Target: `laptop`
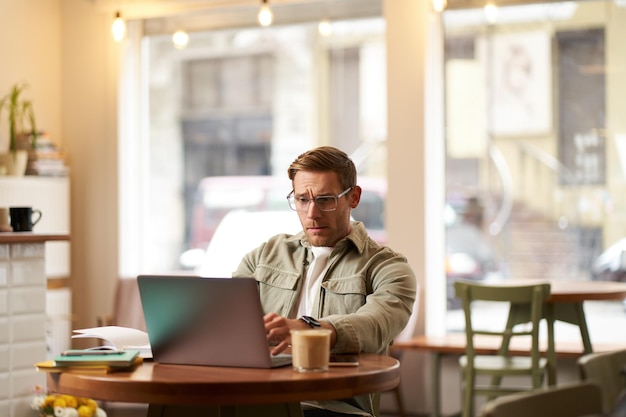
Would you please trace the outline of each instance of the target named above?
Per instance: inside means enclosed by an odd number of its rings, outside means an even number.
[[[263,313],[256,281],[252,278],[207,278],[195,276],[155,275],[140,275],[137,280],[145,321],[153,356],[155,362],[167,364],[200,365],[257,368],[270,368],[291,365],[291,354],[271,355],[263,322]]]

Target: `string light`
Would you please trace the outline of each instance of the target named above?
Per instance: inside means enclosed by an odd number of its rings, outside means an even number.
[[[178,30],[173,34],[172,39],[173,43],[176,49],[184,49],[187,45],[189,41],[189,36],[185,31],[181,30]]]
[[[321,36],[322,36],[326,37],[331,35],[332,33],[332,26],[329,20],[328,19],[324,19],[319,22],[318,26],[318,30]]]
[[[432,0],[432,4],[434,11],[440,13],[444,11],[447,6],[447,0]]]
[[[257,18],[259,24],[264,27],[270,26],[273,22],[273,14],[269,5],[268,0],[262,0],[260,9]]]
[[[484,7],[484,11],[485,17],[486,19],[489,24],[493,24],[496,23],[498,15],[498,9],[497,7],[494,3],[490,2]]]
[[[125,38],[126,32],[126,25],[124,20],[122,19],[120,11],[116,11],[115,18],[111,27],[111,31],[113,38],[115,42],[119,42]]]

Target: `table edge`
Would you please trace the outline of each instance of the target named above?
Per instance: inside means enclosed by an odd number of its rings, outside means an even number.
[[[257,405],[287,403],[292,403],[310,400],[326,400],[348,398],[356,396],[388,391],[398,386],[400,381],[400,362],[390,356],[385,356],[389,362],[385,369],[375,370],[368,370],[354,374],[346,375],[350,368],[334,368],[328,371],[337,375],[330,379],[316,378],[317,375],[274,380],[264,385],[260,382],[243,383],[239,384],[236,391],[229,393],[228,387],[224,386],[217,390],[212,388],[210,392],[198,382],[188,383],[159,383],[154,385],[149,381],[128,381],[126,385],[118,384],[115,374],[95,375],[72,373],[47,374],[47,384],[50,391],[91,398],[98,400],[169,405]],[[141,366],[151,367],[153,363],[146,363]],[[133,390],[129,389],[128,384],[133,384]]]

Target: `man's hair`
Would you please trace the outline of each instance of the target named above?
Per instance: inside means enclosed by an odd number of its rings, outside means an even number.
[[[289,179],[293,181],[295,176],[298,171],[318,171],[316,172],[331,171],[336,172],[339,180],[343,189],[356,186],[357,177],[356,168],[353,162],[346,153],[336,148],[329,146],[321,146],[313,149],[299,155],[288,168],[288,173]]]

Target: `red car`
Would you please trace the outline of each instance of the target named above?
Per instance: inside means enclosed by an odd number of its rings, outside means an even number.
[[[190,249],[198,248],[205,249],[209,243],[218,225],[227,213],[235,209],[254,210],[289,210],[286,198],[292,188],[291,183],[287,177],[267,176],[220,176],[203,178],[197,188],[192,214],[190,234]],[[364,223],[373,239],[382,244],[386,243],[386,235],[384,227],[384,198],[386,191],[386,181],[381,178],[374,178],[362,177],[358,182],[363,190],[359,207],[352,212],[353,218]]]

